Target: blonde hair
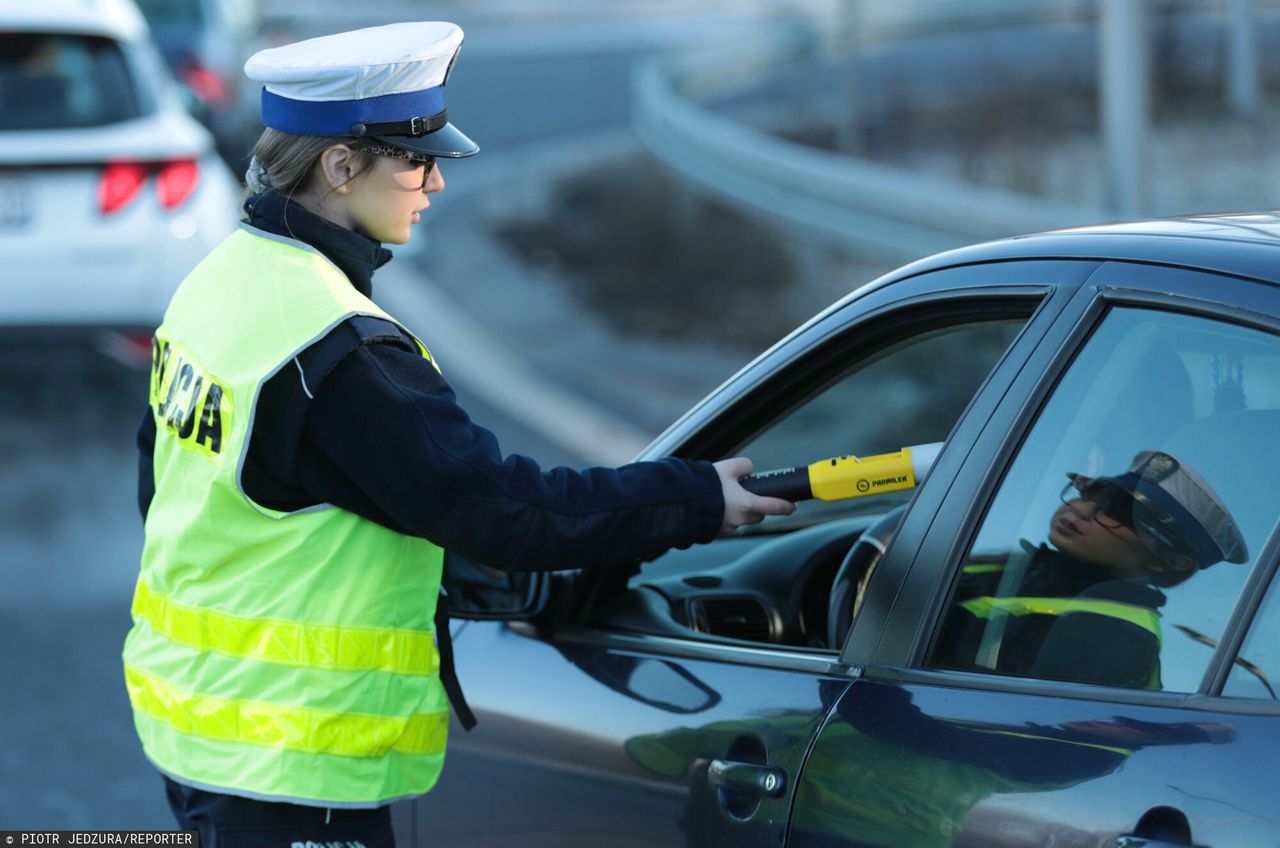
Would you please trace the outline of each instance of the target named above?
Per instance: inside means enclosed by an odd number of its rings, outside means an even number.
[[[331,146],[344,144],[353,150],[353,179],[375,163],[377,156],[363,148],[367,146],[363,141],[345,137],[328,137],[293,134],[268,127],[264,129],[253,148],[253,156],[245,176],[246,184],[241,200],[241,205],[250,197],[270,188],[291,198],[295,193],[310,191],[317,178],[319,160],[322,153]]]

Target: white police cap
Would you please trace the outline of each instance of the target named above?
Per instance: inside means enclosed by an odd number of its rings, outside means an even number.
[[[421,154],[457,158],[478,153],[478,145],[447,121],[443,91],[463,40],[463,30],[449,22],[415,22],[393,24],[328,35],[257,52],[245,63],[245,74],[263,85],[260,115],[265,126],[300,135],[371,138]]]

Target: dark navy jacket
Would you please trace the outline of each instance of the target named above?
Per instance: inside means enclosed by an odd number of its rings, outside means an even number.
[[[259,400],[242,478],[246,492],[260,504],[289,511],[319,503],[333,504],[399,532],[423,537],[471,560],[507,570],[550,570],[588,567],[657,556],[665,550],[711,540],[721,527],[724,505],[718,477],[711,463],[669,459],[608,468],[542,470],[533,459],[515,454],[504,458],[493,434],[469,420],[449,385],[394,324],[379,319],[357,318],[346,321],[267,381]],[[364,295],[371,296],[371,274],[391,257],[379,243],[329,222],[270,191],[245,204],[252,226],[309,243],[335,263]],[[152,457],[156,427],[149,409],[140,428],[139,504],[144,518],[154,493]]]
[[[1118,686],[1158,688],[1161,635],[1129,620],[1082,609],[1063,615],[1042,613],[1011,616],[1006,621],[995,670],[1004,674]],[[1160,588],[1145,578],[1116,578],[1100,566],[1071,557],[1043,544],[1037,547],[1022,543],[1031,560],[1015,591],[1018,597],[1059,598],[1082,602],[1109,601],[1157,612],[1168,600]],[[988,621],[957,605],[952,607],[935,651],[934,663],[945,668],[974,669]],[[1001,596],[1001,570],[983,571],[961,574],[956,600]]]

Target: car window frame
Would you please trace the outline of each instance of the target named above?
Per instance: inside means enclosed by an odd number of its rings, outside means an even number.
[[[943,315],[958,302],[1000,305],[1010,315],[1026,316],[1024,325],[965,407],[925,484],[917,488],[906,508],[909,515],[917,499],[928,489],[946,490],[958,461],[948,458],[948,447],[956,442],[955,458],[968,452],[965,442],[980,427],[983,416],[1000,401],[1044,330],[1053,324],[1080,284],[1098,265],[1097,261],[1070,259],[983,263],[934,270],[907,278],[888,287],[871,286],[805,325],[748,365],[663,434],[638,458],[647,459],[670,454],[685,455],[709,448],[717,441],[703,434],[718,431],[725,418],[742,415],[745,402],[772,395],[800,369],[813,368],[816,361],[828,362],[866,344],[863,336],[869,324],[890,316],[917,315],[915,326],[924,325],[924,313]],[[554,628],[553,638],[607,643],[634,651],[637,647],[658,654],[812,670],[838,668],[857,670],[869,657],[847,656],[848,639],[840,652],[808,650],[794,646],[742,645],[708,639],[620,632],[588,620],[596,603],[625,588],[631,569],[625,564],[615,568],[589,570],[574,578],[572,613],[566,625]],[[770,379],[752,387],[757,368],[774,372]],[[726,441],[746,438],[740,433],[719,436]],[[874,614],[869,611],[859,615],[859,622],[867,622]],[[861,313],[850,322],[846,309]],[[880,569],[888,570],[886,556]]]
[[[1276,600],[1280,603],[1280,579],[1276,576],[1280,568],[1280,528],[1276,528],[1259,552],[1257,564],[1242,590],[1241,597],[1220,639],[1202,685],[1206,697],[1211,698],[1218,704],[1225,702],[1239,705],[1235,711],[1268,714],[1280,714],[1280,700],[1225,695],[1223,691],[1234,664],[1249,633],[1258,621],[1269,592],[1276,592]]]
[[[149,118],[158,114],[166,103],[178,109],[182,107],[175,90],[176,83],[156,49],[148,42],[120,42],[134,87],[139,110],[139,119]]]
[[[1100,264],[1051,327],[1031,362],[977,439],[972,453],[956,477],[962,488],[938,510],[947,517],[933,526],[911,560],[904,590],[896,596],[867,672],[883,679],[938,683],[964,688],[1024,694],[1045,694],[1111,702],[1167,706],[1174,704],[1220,711],[1280,714],[1280,701],[1223,698],[1220,692],[1236,655],[1280,566],[1280,523],[1262,546],[1198,688],[1194,693],[1160,692],[926,667],[925,660],[944,619],[958,571],[1026,438],[1076,358],[1113,307],[1133,307],[1180,313],[1230,323],[1280,336],[1276,283],[1214,271],[1139,262],[1110,261]],[[1232,289],[1222,300],[1209,300],[1203,295],[1205,284]]]

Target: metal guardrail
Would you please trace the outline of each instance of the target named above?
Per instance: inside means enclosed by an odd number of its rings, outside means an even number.
[[[705,190],[745,212],[785,226],[817,241],[851,250],[864,257],[895,262],[982,240],[1098,222],[1109,216],[1102,210],[1060,204],[1044,199],[879,164],[794,143],[712,112],[681,93],[695,90],[699,97],[730,90],[750,73],[761,75],[796,56],[798,45],[790,39],[771,36],[751,45],[729,44],[685,55],[652,59],[637,67],[634,83],[633,125],[642,142],[655,156]],[[743,67],[743,56],[755,57],[750,67]]]

